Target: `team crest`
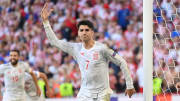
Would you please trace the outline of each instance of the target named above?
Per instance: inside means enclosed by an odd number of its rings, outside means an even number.
[[[79,53],[83,56],[84,56],[84,52]]]
[[[98,60],[99,58],[99,53],[98,52],[94,52],[93,56],[93,60]]]
[[[21,69],[17,70],[20,72],[18,73],[22,73],[22,70]]]

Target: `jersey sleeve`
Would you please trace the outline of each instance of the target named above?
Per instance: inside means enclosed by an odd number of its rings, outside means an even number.
[[[28,63],[24,62],[24,66],[25,72],[26,72],[30,73],[32,70],[29,65]]]
[[[131,89],[134,88],[133,83],[133,81],[131,77],[131,74],[127,66],[127,64],[125,60],[119,55],[111,49],[109,49],[106,45],[103,51],[103,53],[105,57],[108,61],[110,61],[119,66],[120,66],[121,69],[124,75],[126,82],[127,89]]]
[[[73,56],[74,48],[74,44],[76,43],[67,42],[64,40],[59,40],[56,36],[51,27],[49,23],[49,21],[47,21],[43,22],[43,24],[45,29],[46,35],[48,39],[50,42],[50,44],[67,53]]]
[[[7,68],[4,64],[1,64],[0,67],[0,76],[2,76]]]
[[[40,74],[39,71],[33,71],[33,73],[37,76],[35,77],[40,78]]]

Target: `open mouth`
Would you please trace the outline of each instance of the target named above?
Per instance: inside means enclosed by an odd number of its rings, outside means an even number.
[[[14,62],[12,63],[16,62],[16,59],[11,59],[11,62]]]
[[[12,59],[13,62],[17,60],[13,59]]]

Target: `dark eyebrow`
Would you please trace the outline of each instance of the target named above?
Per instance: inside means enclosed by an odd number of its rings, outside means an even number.
[[[78,29],[81,31],[85,31],[83,30],[88,31],[91,29],[86,28],[88,29]]]

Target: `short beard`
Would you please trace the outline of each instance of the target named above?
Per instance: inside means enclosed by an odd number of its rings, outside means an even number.
[[[15,62],[13,62],[11,61],[12,66],[13,65],[17,65],[18,61],[17,59]]]
[[[90,39],[86,39],[88,40],[82,40],[82,42],[87,43],[88,43]]]

